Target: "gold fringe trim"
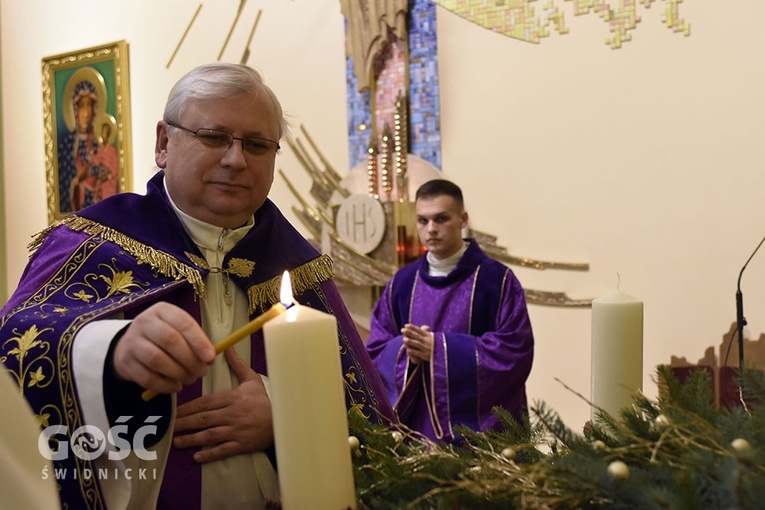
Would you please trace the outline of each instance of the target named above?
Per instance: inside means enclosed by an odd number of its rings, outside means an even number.
[[[208,272],[211,268],[205,259],[185,250],[184,253],[189,259],[193,263],[198,267]]]
[[[137,260],[139,264],[144,263],[149,265],[160,274],[178,280],[185,280],[192,285],[198,298],[204,297],[204,283],[200,272],[192,267],[182,263],[174,257],[166,253],[139,242],[115,230],[88,219],[73,215],[69,215],[51,225],[36,235],[28,246],[30,252],[37,250],[47,235],[54,229],[62,225],[72,230],[84,232],[92,236],[98,236],[107,241],[115,243],[132,255]]]
[[[299,295],[312,288],[316,287],[321,283],[333,278],[332,261],[330,255],[324,254],[308,262],[289,271],[292,284],[293,295]],[[280,284],[282,276],[280,275],[252,286],[247,291],[249,302],[249,311],[250,315],[271,305],[278,302],[280,298]]]

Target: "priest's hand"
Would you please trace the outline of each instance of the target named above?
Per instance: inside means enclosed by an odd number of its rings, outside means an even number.
[[[242,453],[250,453],[262,451],[273,443],[273,430],[271,404],[261,376],[252,370],[236,353],[233,349],[229,348],[225,352],[226,359],[233,372],[237,375],[240,384],[232,390],[206,395],[178,407],[174,432],[188,432],[188,434],[174,436],[173,443],[177,448],[193,448],[207,447],[194,454],[194,460],[203,463],[219,460]]]
[[[161,393],[172,393],[180,391],[183,385],[190,384],[207,373],[209,365],[215,360],[215,351],[210,341],[194,318],[183,309],[166,302],[160,302],[153,305],[135,317],[115,346],[113,356],[115,374],[122,380],[132,381],[144,388]]]
[[[400,331],[404,337],[403,342],[410,360],[416,364],[422,361],[429,362],[432,356],[434,341],[434,334],[430,331],[430,327],[426,325],[419,327],[415,325],[407,323]]]

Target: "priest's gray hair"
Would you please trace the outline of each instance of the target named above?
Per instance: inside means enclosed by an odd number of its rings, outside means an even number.
[[[164,122],[178,122],[189,101],[193,99],[207,99],[224,98],[240,94],[265,91],[274,106],[279,122],[279,139],[285,133],[288,127],[280,102],[274,93],[265,83],[260,73],[251,67],[242,64],[224,63],[219,62],[196,67],[185,75],[174,85],[169,94],[163,116]]]

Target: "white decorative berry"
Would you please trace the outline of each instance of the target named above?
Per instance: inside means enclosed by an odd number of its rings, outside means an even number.
[[[607,472],[609,477],[614,480],[624,480],[628,479],[630,475],[629,468],[624,462],[620,461],[613,461],[608,465]]]
[[[401,443],[403,440],[403,435],[401,432],[397,431],[393,431],[391,435],[396,442],[397,443]]]
[[[592,445],[595,450],[602,450],[606,449],[606,444],[601,440],[596,440],[592,442]]]
[[[670,424],[670,420],[665,415],[661,414],[655,418],[654,423],[655,429],[660,432],[663,432]]]
[[[352,452],[357,453],[359,452],[360,448],[360,442],[358,438],[354,436],[349,436],[348,439],[348,443],[350,448]]]
[[[742,438],[736,438],[731,442],[731,446],[739,457],[746,457],[750,455],[752,448],[749,442]]]
[[[507,447],[502,450],[501,454],[505,459],[510,460],[514,460],[516,457],[516,452],[513,448],[509,447]]]

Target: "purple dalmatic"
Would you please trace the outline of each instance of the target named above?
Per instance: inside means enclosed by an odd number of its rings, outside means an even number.
[[[72,371],[72,350],[79,331],[90,322],[119,315],[129,319],[160,300],[185,308],[195,319],[200,317],[199,301],[204,295],[204,278],[211,269],[175,214],[164,189],[162,171],[150,180],[146,196],[125,192],[101,201],[73,215],[69,215],[39,235],[33,244],[35,251],[13,296],[0,313],[0,359],[19,385],[43,427],[60,426],[70,434],[84,425],[81,406]],[[289,269],[298,303],[336,315],[346,404],[372,420],[387,423],[393,416],[382,384],[334,284],[329,257],[321,254],[291,226],[273,203],[267,200],[255,214],[255,223],[245,237],[227,254],[222,265],[229,277],[248,297],[250,318],[257,316],[278,300],[278,283],[283,271]],[[158,508],[200,508],[201,466],[192,459],[194,449],[170,449]],[[61,501],[69,508],[105,509],[105,501],[98,479],[87,474],[95,472],[91,461],[69,454],[54,463],[54,468],[64,475],[59,481]],[[146,404],[140,399],[141,387],[124,388],[107,383],[111,375],[104,373],[104,398],[109,416],[160,415],[167,428],[170,418],[170,397],[162,395]],[[251,367],[258,373],[267,374],[262,331],[251,336]],[[202,395],[200,380],[178,394],[178,404]],[[311,381],[305,380],[306,391],[311,392]]]
[[[521,423],[527,412],[525,382],[530,372],[533,356],[533,336],[523,289],[509,267],[489,258],[471,238],[469,246],[455,268],[445,277],[429,276],[427,256],[404,267],[389,281],[373,312],[367,349],[377,367],[400,422],[432,439],[450,441],[455,439],[454,426],[464,425],[478,431],[495,429],[500,425],[492,410],[496,405],[505,408]],[[407,323],[429,326],[435,337],[431,362],[414,364],[409,361],[400,330]]]

